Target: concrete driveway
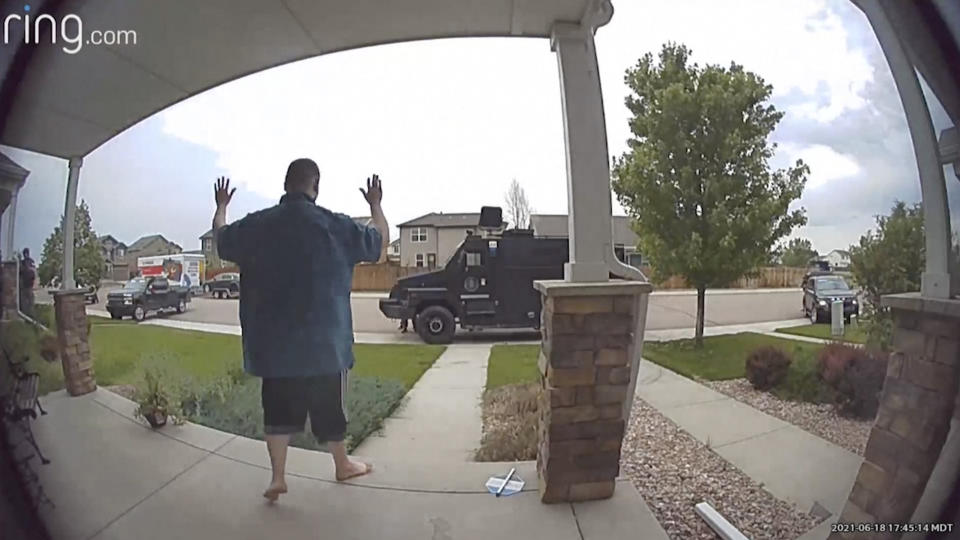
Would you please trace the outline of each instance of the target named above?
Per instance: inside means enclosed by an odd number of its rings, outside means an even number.
[[[723,326],[795,319],[802,317],[801,305],[802,293],[801,289],[727,289],[707,292],[706,305],[706,326]],[[646,329],[653,330],[691,328],[695,325],[696,305],[696,295],[694,291],[657,291],[652,294],[649,306]],[[227,325],[239,325],[238,300],[222,300],[205,297],[194,297],[186,313],[179,315],[169,315],[170,319]],[[387,296],[382,293],[354,293],[351,298],[355,332],[376,333],[391,333],[397,330],[397,322],[386,318],[379,312],[379,299]],[[103,310],[107,293],[117,286],[108,286],[101,289],[100,296],[101,303],[95,308]],[[37,295],[39,301],[49,300],[45,292]]]

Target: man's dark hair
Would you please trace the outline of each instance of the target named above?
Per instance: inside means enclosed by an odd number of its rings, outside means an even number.
[[[28,257],[30,254],[29,248],[24,248],[22,254],[23,252],[23,255]]]
[[[284,187],[287,192],[292,190],[299,191],[310,188],[312,180],[321,174],[317,165],[313,160],[306,158],[300,158],[291,162],[287,170]]]

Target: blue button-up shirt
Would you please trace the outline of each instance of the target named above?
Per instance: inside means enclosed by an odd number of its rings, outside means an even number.
[[[350,298],[353,268],[358,262],[377,262],[381,253],[381,234],[375,228],[359,225],[346,215],[334,213],[317,205],[301,194],[287,194],[276,206],[251,214],[219,230],[217,236],[217,246],[220,258],[238,263],[241,275],[240,314],[245,371],[258,377],[292,377],[331,374],[352,368],[354,360],[352,351],[353,337]]]

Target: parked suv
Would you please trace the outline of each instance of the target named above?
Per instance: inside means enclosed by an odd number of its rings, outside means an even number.
[[[838,300],[843,301],[843,313],[845,322],[849,322],[852,316],[859,316],[859,305],[856,292],[850,288],[842,276],[831,274],[824,275],[813,275],[806,278],[803,289],[803,312],[814,324],[824,321],[830,321],[833,301]]]
[[[207,283],[209,290],[214,297],[223,299],[228,298],[240,297],[240,274],[233,272],[227,272],[216,275],[213,280]]]

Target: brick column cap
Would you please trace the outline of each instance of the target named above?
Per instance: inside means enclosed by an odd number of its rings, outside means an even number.
[[[881,300],[883,306],[898,310],[912,311],[916,312],[953,318],[960,318],[960,299],[947,299],[924,297],[918,292],[912,292],[910,293],[884,295]]]
[[[50,292],[55,297],[64,297],[68,296],[83,295],[89,291],[86,289],[79,289],[76,288],[72,289],[59,289]]]
[[[615,296],[649,294],[653,289],[652,284],[646,282],[622,280],[612,280],[605,282],[569,282],[562,280],[540,280],[534,282],[534,287],[543,294],[550,297],[571,296]]]

